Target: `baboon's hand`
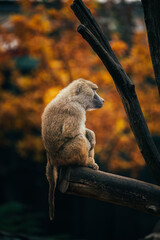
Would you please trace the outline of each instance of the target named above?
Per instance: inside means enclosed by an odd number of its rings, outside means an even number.
[[[99,168],[100,167],[96,164],[94,159],[90,157],[88,159],[88,167],[94,169],[94,170],[98,170]]]
[[[90,143],[91,147],[90,151],[91,150],[95,147],[96,142],[95,135],[95,134],[92,130],[86,128],[86,137]]]
[[[88,167],[93,169],[94,170],[98,170],[99,168],[99,166],[95,163],[93,164],[89,164]]]

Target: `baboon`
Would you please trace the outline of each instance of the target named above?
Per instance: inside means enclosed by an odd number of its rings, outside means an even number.
[[[49,208],[50,220],[53,220],[54,214],[54,196],[57,179],[57,168],[60,166],[76,165],[90,167],[96,170],[100,167],[95,163],[94,156],[95,136],[94,132],[90,130],[85,127],[86,115],[86,111],[100,108],[104,105],[104,100],[96,93],[97,85],[87,80],[79,79],[75,80],[62,90],[60,92],[46,107],[42,115],[42,139],[47,153],[47,157],[46,176],[49,183]]]

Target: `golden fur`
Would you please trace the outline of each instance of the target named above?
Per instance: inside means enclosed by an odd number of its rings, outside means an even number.
[[[44,110],[42,117],[42,137],[45,149],[47,153],[47,160],[46,175],[49,182],[49,194],[50,214],[50,218],[52,221],[54,214],[54,194],[56,185],[57,177],[57,168],[60,166],[75,165],[91,167],[94,169],[98,169],[98,165],[95,163],[94,156],[95,136],[94,132],[86,128],[85,129],[86,113],[87,110],[91,110],[102,107],[104,100],[98,96],[96,100],[94,100],[94,95],[97,88],[97,85],[87,80],[79,79],[74,81],[65,88],[48,104]]]

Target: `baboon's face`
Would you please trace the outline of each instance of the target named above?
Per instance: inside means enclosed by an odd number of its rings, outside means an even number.
[[[69,86],[69,92],[71,96],[72,101],[76,101],[81,104],[86,111],[90,111],[92,110],[101,108],[104,104],[104,99],[103,99],[97,94],[96,90],[98,89],[97,85],[93,83],[90,81],[83,79],[78,79],[74,81]],[[68,94],[68,90],[66,87],[67,91],[67,95]]]
[[[104,99],[99,96],[96,91],[97,90],[92,90],[94,91],[93,102],[93,109],[96,109],[101,108],[104,104]]]
[[[92,111],[92,110],[101,108],[104,104],[104,99],[99,96],[96,91],[98,89],[93,88],[92,90],[91,88],[92,94],[90,94],[89,103],[86,110],[88,111]]]
[[[78,96],[77,96],[82,105],[84,106],[85,110],[90,111],[92,110],[101,108],[104,104],[104,99],[103,99],[97,94],[96,90],[98,89],[97,85],[89,81],[85,80],[86,81],[80,82],[80,85],[78,85]]]

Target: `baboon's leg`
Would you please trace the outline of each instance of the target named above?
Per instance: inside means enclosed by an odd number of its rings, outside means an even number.
[[[99,166],[95,163],[94,156],[94,149],[93,147],[90,151],[89,149],[89,153],[88,157],[89,155],[88,163],[88,167],[90,167],[96,170],[100,169],[99,168]]]
[[[94,148],[90,150],[89,153],[89,157],[94,158]]]
[[[75,165],[92,167],[97,169],[97,165],[95,163],[93,158],[89,156],[89,146],[88,141],[84,135],[80,134],[81,135],[78,135],[74,138],[70,140],[64,145],[62,147],[59,152],[57,156],[57,165],[65,166],[66,165]]]

